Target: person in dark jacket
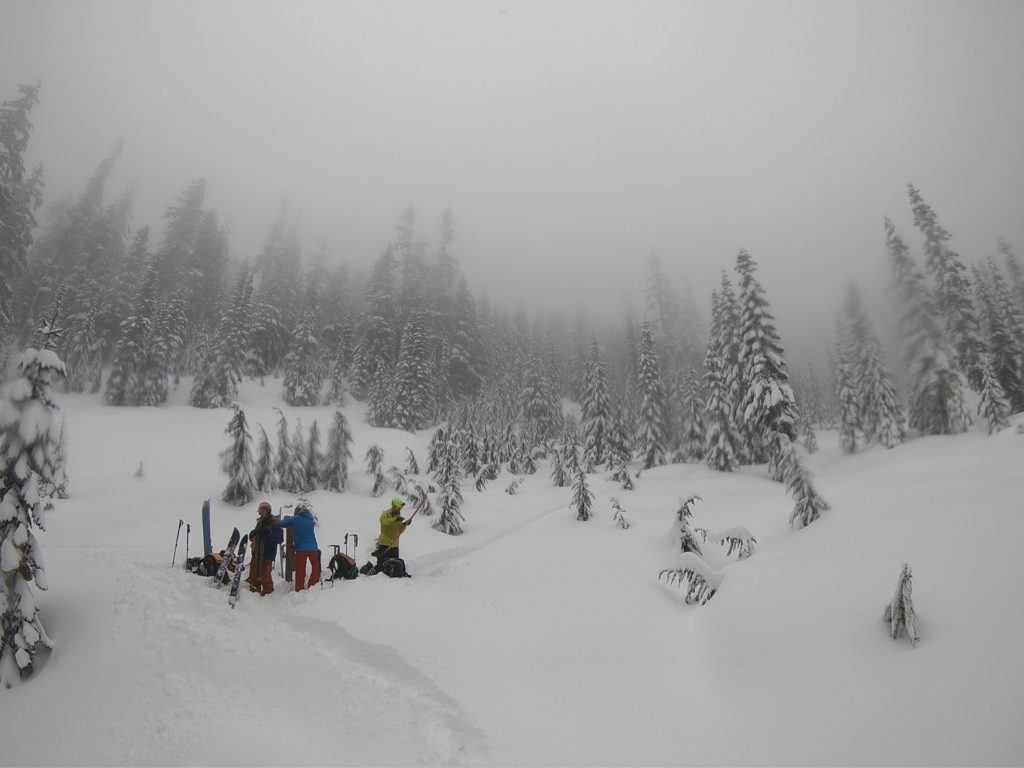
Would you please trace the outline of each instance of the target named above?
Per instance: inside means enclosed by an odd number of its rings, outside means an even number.
[[[272,574],[278,546],[283,540],[283,533],[278,520],[273,514],[271,505],[265,501],[258,506],[258,519],[255,527],[249,535],[253,555],[250,568],[249,580],[250,590],[265,595],[272,593],[274,589]]]
[[[304,505],[299,505],[293,516],[286,516],[279,523],[282,528],[293,528],[294,532],[295,567],[295,592],[300,591],[306,588],[306,568],[307,562],[312,566],[308,586],[311,587],[320,581],[321,573],[321,566],[320,553],[314,531],[315,519],[310,509]]]

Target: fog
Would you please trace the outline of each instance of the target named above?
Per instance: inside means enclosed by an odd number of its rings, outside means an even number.
[[[1022,99],[1024,4],[1016,2],[438,2],[182,2],[4,0],[0,2],[0,101],[15,97],[17,83],[42,82],[28,158],[45,166],[47,202],[78,191],[119,136],[127,141],[107,194],[136,184],[135,224],[159,227],[161,214],[192,179],[206,178],[209,204],[229,223],[232,259],[256,256],[283,199],[295,214],[306,251],[325,241],[332,259],[366,265],[386,247],[402,209],[414,205],[418,237],[436,244],[441,211],[450,204],[456,222],[455,254],[474,291],[495,303],[618,320],[625,294],[639,311],[648,254],[657,252],[677,289],[685,278],[705,314],[711,287],[742,246],[752,253],[788,346],[821,343],[830,335],[833,308],[848,277],[876,295],[888,282],[882,220],[888,214],[915,246],[905,184],[919,186],[967,263],[994,253],[999,236],[1024,250],[1024,109]]]

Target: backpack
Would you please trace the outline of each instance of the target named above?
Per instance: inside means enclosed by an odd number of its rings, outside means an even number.
[[[404,560],[400,558],[390,558],[381,563],[381,572],[392,578],[409,577]]]
[[[340,578],[341,579],[349,580],[354,579],[359,575],[360,571],[357,567],[354,559],[348,555],[343,553],[338,553],[332,557],[328,565],[331,575],[327,581],[333,581]]]
[[[188,559],[186,563],[186,569],[197,575],[204,576],[215,576],[223,559],[222,553],[217,552],[205,557],[193,557]]]

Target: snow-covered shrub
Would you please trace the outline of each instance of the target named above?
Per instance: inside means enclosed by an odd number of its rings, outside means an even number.
[[[614,511],[613,514],[613,522],[623,529],[629,529],[630,525],[624,514],[624,510],[622,508],[618,499],[613,497],[610,501]]]
[[[899,576],[896,590],[892,599],[885,609],[883,620],[890,624],[889,631],[892,638],[897,639],[905,633],[913,647],[919,639],[916,615],[913,606],[911,594],[912,590],[912,576],[909,564],[904,563]]]
[[[742,560],[747,558],[756,550],[757,540],[744,526],[737,526],[723,531],[716,531],[712,537],[724,546],[728,544],[727,556],[732,556],[734,552],[738,553],[738,559]]]
[[[510,495],[515,495],[518,491],[520,487],[524,477],[514,477],[506,488],[504,492]]]
[[[712,598],[719,588],[722,580],[722,574],[713,570],[696,554],[690,552],[685,552],[680,555],[680,563],[676,568],[664,569],[659,573],[659,580],[664,578],[669,584],[675,584],[686,591],[686,603],[691,604],[696,603],[702,605]]]

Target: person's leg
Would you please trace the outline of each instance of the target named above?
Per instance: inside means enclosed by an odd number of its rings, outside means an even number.
[[[377,563],[375,568],[375,572],[380,572],[383,562],[394,557],[398,557],[398,547],[392,547],[388,548],[380,548],[374,553],[377,559]]]
[[[273,577],[272,579],[273,569],[273,561],[265,560],[262,566],[262,570],[260,582],[261,594],[266,595],[272,593],[274,590]]]
[[[311,564],[311,571],[308,583],[308,587],[312,587],[320,581],[321,575],[321,562],[320,558],[321,554],[319,550],[308,552],[309,559]]]
[[[310,553],[305,551],[295,551],[295,570],[293,575],[295,586],[295,591],[302,591],[305,587],[306,565],[307,559]]]

